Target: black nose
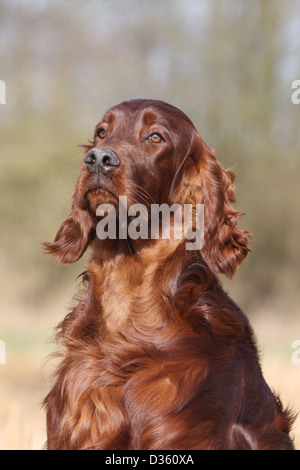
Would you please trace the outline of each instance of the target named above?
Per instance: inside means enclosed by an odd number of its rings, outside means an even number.
[[[116,154],[116,153],[109,149],[103,148],[96,148],[90,151],[89,151],[84,160],[86,164],[89,171],[92,172],[96,172],[106,174],[108,173],[120,164],[120,160]]]

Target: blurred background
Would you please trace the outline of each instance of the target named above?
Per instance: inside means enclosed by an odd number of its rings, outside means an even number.
[[[216,149],[219,160],[237,173],[237,208],[247,211],[240,224],[253,234],[252,251],[232,281],[223,280],[225,287],[249,317],[256,330],[264,373],[270,386],[280,394],[285,404],[300,410],[300,362],[292,359],[292,343],[300,338],[300,219],[299,215],[300,195],[300,106],[292,103],[292,82],[300,78],[300,2],[296,0],[150,0],[0,0],[0,79],[6,83],[6,104],[0,104],[0,238],[0,340],[6,344],[6,364],[0,364],[0,449],[41,449],[46,438],[44,413],[40,405],[49,387],[50,376],[55,364],[46,360],[49,353],[55,349],[52,339],[55,326],[66,314],[78,284],[76,277],[86,266],[88,256],[74,266],[60,267],[42,253],[39,242],[52,241],[63,219],[69,214],[74,185],[80,165],[82,150],[79,146],[92,138],[95,125],[107,109],[121,101],[133,98],[149,98],[162,99],[182,109],[193,121],[206,143]],[[296,446],[300,450],[300,427],[298,418],[294,431]]]

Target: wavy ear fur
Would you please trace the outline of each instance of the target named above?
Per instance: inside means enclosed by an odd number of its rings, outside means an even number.
[[[190,151],[178,171],[173,182],[171,197],[174,202],[185,204],[204,204],[204,244],[200,253],[211,271],[232,277],[239,265],[250,251],[248,247],[250,234],[238,226],[237,219],[245,213],[233,208],[232,204],[236,203],[234,181],[235,175],[232,171],[224,169],[218,161],[212,151],[208,148],[199,135],[195,133]]]
[[[80,209],[74,200],[71,215],[63,222],[57,234],[53,243],[43,243],[42,245],[48,254],[55,255],[61,263],[66,264],[74,263],[83,255],[86,250],[88,245],[92,238],[92,220],[87,210]]]

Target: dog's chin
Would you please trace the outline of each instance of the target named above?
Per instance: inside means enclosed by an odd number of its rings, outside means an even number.
[[[98,207],[103,204],[109,204],[114,206],[117,207],[118,203],[118,197],[108,190],[101,188],[96,188],[96,189],[88,191],[85,196],[85,198],[88,203],[90,209],[95,215],[97,211]]]

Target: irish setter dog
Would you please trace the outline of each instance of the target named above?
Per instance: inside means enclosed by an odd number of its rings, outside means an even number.
[[[246,317],[222,288],[215,274],[225,274],[231,278],[248,253],[249,233],[238,226],[237,220],[243,213],[232,208],[235,202],[234,173],[224,169],[199,135],[189,118],[180,110],[164,102],[152,100],[133,100],[119,104],[108,111],[96,128],[93,142],[85,148],[85,153],[73,200],[71,215],[63,222],[53,243],[44,243],[45,249],[62,263],[75,263],[89,247],[93,250],[87,271],[83,275],[83,291],[76,306],[59,325],[58,340],[63,347],[61,362],[56,372],[54,385],[45,400],[47,415],[47,449],[52,450],[96,449],[121,450],[184,450],[294,449],[289,433],[293,422],[292,413],[284,408],[263,379],[253,332]],[[187,251],[185,238],[134,238],[130,236],[102,239],[97,236],[98,206],[105,203],[117,208],[119,196],[127,196],[128,205],[140,203],[147,207],[154,204],[204,205],[203,243],[201,249]]]

